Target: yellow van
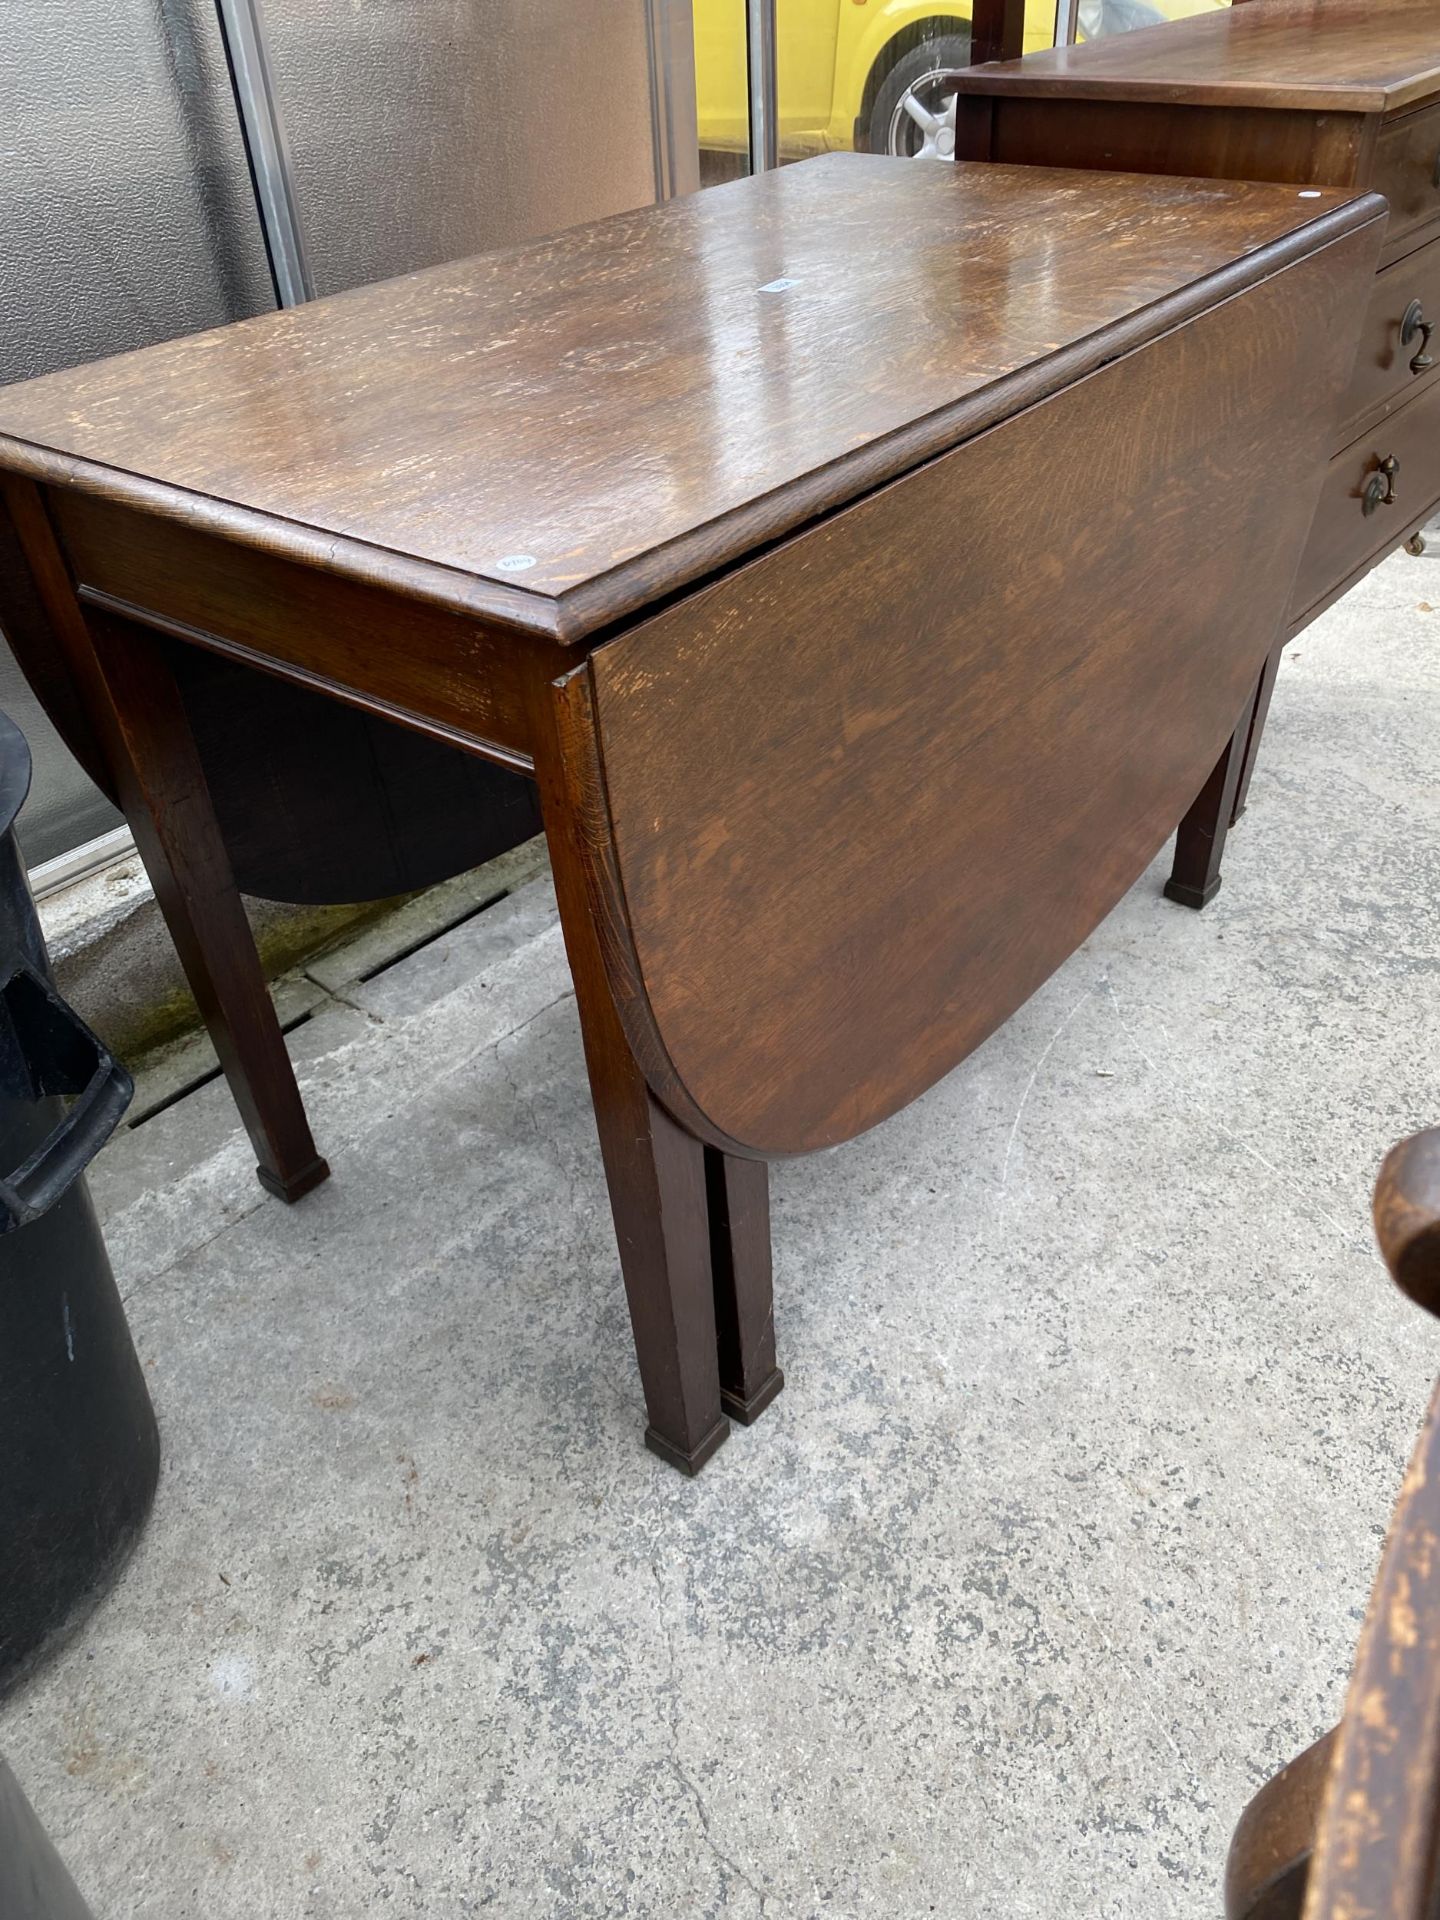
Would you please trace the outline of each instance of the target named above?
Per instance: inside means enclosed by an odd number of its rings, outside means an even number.
[[[777,56],[781,146],[787,156],[849,148],[909,156],[946,159],[953,156],[953,98],[944,86],[948,75],[969,63],[970,0],[777,0]],[[745,0],[693,0],[699,139],[701,149],[741,151],[747,146]],[[1214,9],[1229,0],[1080,0],[1080,38],[1090,38]],[[1026,0],[1026,51],[1052,45],[1056,14],[1055,0]]]

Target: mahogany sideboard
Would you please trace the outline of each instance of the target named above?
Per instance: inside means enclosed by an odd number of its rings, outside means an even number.
[[[1338,414],[1316,513],[1251,725],[1233,758],[1182,828],[1169,893],[1186,905],[1203,906],[1217,891],[1226,830],[1243,807],[1283,646],[1388,553],[1414,537],[1440,505],[1440,343],[1431,340],[1440,312],[1440,0],[1252,0],[1251,4],[970,70],[958,80],[957,151],[968,159],[1374,189],[1389,202],[1389,222],[1376,277],[1363,294],[1358,353]]]
[[[766,1159],[840,1143],[891,1114],[963,1059],[1071,953],[1155,857],[1251,708],[1305,536],[1386,213],[1376,196],[988,167],[940,168],[838,155],[0,392],[0,475],[6,512],[0,622],[37,676],[63,661],[82,725],[122,800],[257,1153],[262,1182],[291,1200],[325,1177],[235,889],[175,673],[196,651],[281,677],[535,780],[548,837],[655,1451],[692,1473],[777,1390]]]

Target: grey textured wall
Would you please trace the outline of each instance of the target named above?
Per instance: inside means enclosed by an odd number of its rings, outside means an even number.
[[[644,203],[655,197],[644,0],[265,0],[265,23],[317,288],[322,293],[447,259],[459,258]]]
[[[0,150],[4,150],[3,219],[0,223],[0,379],[11,380],[190,331],[263,309],[272,300],[214,15],[208,0],[0,0]]]
[[[218,35],[209,0],[0,0],[0,381],[14,380],[215,324],[264,308],[272,298]],[[21,838],[32,864],[106,830],[117,819],[54,736],[8,653],[0,652],[0,701],[30,737],[36,765],[35,787],[22,819]]]
[[[265,0],[264,19],[316,284],[323,293],[500,245],[650,201],[655,191],[644,0]],[[19,378],[262,311],[272,298],[212,0],[0,0],[0,382]],[[23,842],[32,864],[105,830],[115,820],[50,731],[8,655],[0,654],[0,703],[22,724],[36,752],[36,790],[23,818]]]

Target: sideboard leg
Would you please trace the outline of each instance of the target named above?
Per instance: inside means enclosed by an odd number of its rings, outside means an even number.
[[[139,851],[257,1157],[257,1177],[267,1190],[290,1203],[326,1179],[329,1165],[318,1154],[252,936],[211,806],[208,787],[173,673],[156,638],[135,623],[92,615],[87,623],[113,724],[102,729],[116,736],[113,771]]]
[[[776,1362],[767,1164],[742,1159],[706,1145],[705,1154],[722,1405],[730,1418],[751,1425],[779,1393],[785,1382]]]
[[[1224,847],[1234,809],[1259,688],[1258,684],[1247,700],[1237,726],[1198,797],[1180,824],[1171,875],[1164,888],[1165,897],[1196,910],[1205,907],[1220,889]]]
[[[1251,779],[1269,711],[1283,651],[1282,643],[1274,648],[1268,658],[1260,682],[1253,714],[1248,733],[1231,819],[1232,827],[1245,811]]]

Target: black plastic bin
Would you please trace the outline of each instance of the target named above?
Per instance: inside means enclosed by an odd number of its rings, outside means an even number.
[[[0,1692],[4,1691],[102,1595],[130,1550],[149,1510],[158,1473],[159,1443],[153,1412],[82,1173],[122,1117],[133,1091],[131,1079],[55,991],[14,828],[30,784],[30,751],[18,727],[0,713]]]

